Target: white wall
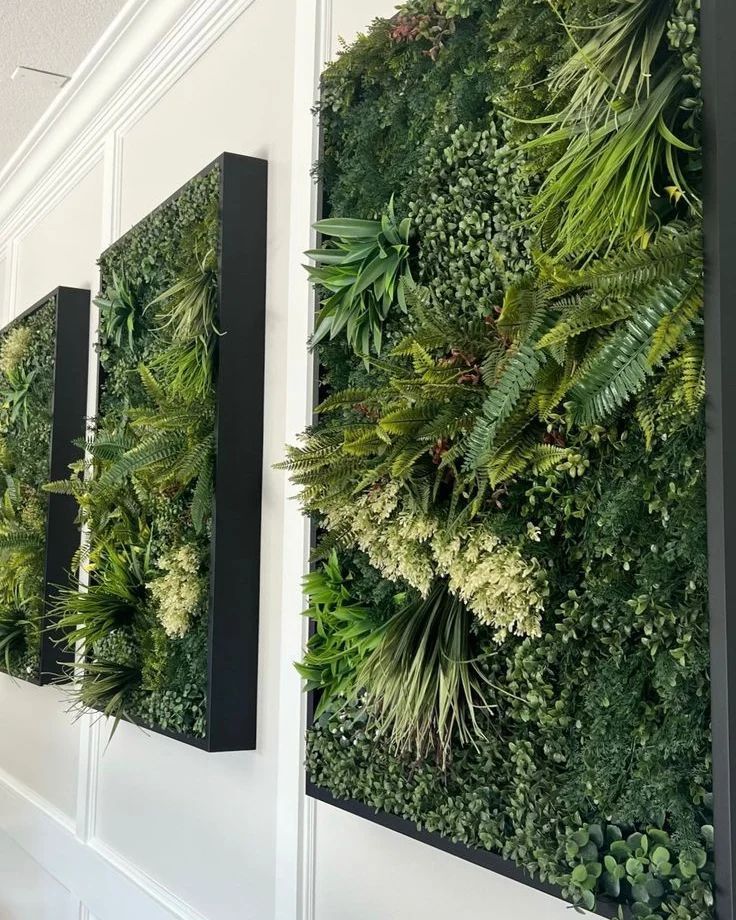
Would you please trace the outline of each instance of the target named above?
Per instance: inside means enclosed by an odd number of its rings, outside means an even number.
[[[443,920],[487,916],[507,920],[561,920],[568,912],[558,902],[328,806],[304,800],[302,774],[304,705],[293,663],[304,639],[299,583],[306,559],[307,531],[281,474],[271,470],[285,443],[309,418],[309,360],[304,346],[312,304],[299,253],[308,247],[316,203],[309,172],[316,138],[309,112],[319,63],[335,52],[338,34],[349,38],[372,18],[392,12],[394,0],[128,0],[116,35],[95,51],[18,161],[0,175],[0,318],[8,320],[58,284],[97,287],[95,260],[101,250],[224,149],[268,158],[270,165],[269,245],[258,750],[213,756],[122,724],[108,748],[99,727],[87,718],[73,724],[56,689],[28,687],[0,676],[0,832],[0,864],[18,852],[2,850],[9,838],[35,858],[22,872],[0,875],[0,918],[42,920],[292,920]],[[39,899],[23,900],[13,886],[38,888]]]
[[[79,920],[79,910],[70,892],[44,870],[22,850],[6,835],[0,832],[0,917],[4,920]]]

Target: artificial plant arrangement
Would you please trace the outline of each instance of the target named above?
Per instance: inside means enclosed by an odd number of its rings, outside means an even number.
[[[89,323],[89,292],[61,287],[24,312],[0,333],[0,669],[13,677],[41,684],[57,678],[68,658],[53,645],[54,607],[58,585],[63,581],[81,537],[67,502],[57,497],[50,500],[43,488],[51,476],[79,453],[68,441],[84,431],[86,410],[87,342]]]
[[[700,81],[697,0],[411,0],[344,50],[324,74],[319,110],[324,140],[319,172],[325,195],[324,245],[308,254],[320,301],[313,341],[319,356],[321,396],[314,424],[288,452],[286,466],[318,526],[313,569],[305,583],[313,629],[300,670],[316,705],[306,745],[311,788],[337,802],[356,801],[457,842],[509,859],[580,906],[624,917],[702,919],[713,917],[707,565],[704,472],[703,266],[701,236]]]
[[[214,584],[215,540],[214,510],[220,392],[220,339],[229,336],[234,348],[245,348],[239,333],[221,315],[221,260],[227,228],[223,222],[225,182],[247,159],[224,155],[102,254],[98,346],[101,370],[98,414],[86,444],[86,458],[73,467],[72,478],[49,484],[50,492],[74,495],[87,536],[79,556],[89,584],[83,591],[71,584],[59,601],[60,625],[67,647],[82,645],[72,702],[81,711],[95,709],[111,719],[113,733],[121,718],[210,750],[247,744],[236,725],[226,741],[217,732],[221,714],[213,708],[211,660],[217,649],[211,636],[213,619],[218,617],[218,634],[235,640],[227,625],[233,619],[246,619],[248,598],[221,605]],[[243,667],[252,651],[232,643],[230,668]],[[236,714],[255,706],[243,681]],[[243,479],[251,474],[250,462],[241,458]],[[243,293],[231,277],[232,297]],[[237,310],[258,307],[238,300]],[[252,348],[263,350],[255,334]],[[258,533],[260,514],[251,523]],[[260,483],[260,461],[255,475]]]

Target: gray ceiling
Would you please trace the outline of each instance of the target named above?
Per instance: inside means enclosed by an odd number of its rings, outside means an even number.
[[[68,75],[72,75],[94,44],[124,5],[126,0],[0,0],[0,171],[59,92],[59,88],[24,79],[12,81],[11,77],[17,66],[21,65]]]

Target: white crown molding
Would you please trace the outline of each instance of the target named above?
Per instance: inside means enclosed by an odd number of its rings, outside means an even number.
[[[78,83],[76,77],[28,144],[20,161],[14,164],[3,184],[0,180],[0,251],[13,236],[19,236],[67,194],[81,178],[79,172],[85,163],[88,169],[101,158],[106,139],[111,132],[128,130],[169,89],[255,0],[131,0],[117,21],[119,28],[109,30],[94,49],[93,60],[82,65],[86,76]]]
[[[8,186],[17,174],[32,151],[42,143],[54,126],[63,118],[73,102],[82,92],[85,86],[94,75],[112,49],[139,14],[149,0],[129,0],[92,48],[77,69],[71,79],[56,97],[26,138],[0,171],[0,194]]]

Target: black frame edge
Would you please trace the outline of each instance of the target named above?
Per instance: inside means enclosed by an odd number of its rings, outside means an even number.
[[[56,331],[54,381],[52,400],[52,427],[50,457],[50,481],[60,480],[69,476],[69,465],[83,456],[83,451],[72,442],[85,434],[87,411],[91,291],[60,286],[55,293]],[[60,644],[61,635],[54,629],[51,611],[58,595],[58,588],[68,582],[70,564],[80,545],[81,535],[77,520],[78,509],[73,496],[49,494],[45,570],[45,630],[42,637],[40,678],[41,684],[50,684],[65,675],[68,667],[74,660],[74,653]]]
[[[340,799],[327,790],[307,780],[307,796],[332,806],[424,844],[488,870],[503,877],[554,898],[572,909],[572,905],[562,899],[559,886],[530,875],[527,871],[512,861],[492,851],[472,847],[435,832],[418,828],[412,821],[388,812],[378,811],[363,802]],[[616,918],[618,905],[599,902],[594,915],[610,918]]]
[[[705,341],[707,384],[707,487],[711,676],[711,693],[716,889],[715,894],[716,920],[736,920],[736,776],[732,767],[736,728],[736,490],[728,461],[736,455],[736,366],[732,352],[736,339],[736,316],[730,302],[736,289],[736,191],[731,174],[736,157],[736,63],[731,41],[736,28],[736,5],[730,0],[703,0],[701,18],[704,115],[704,164],[705,168],[704,213],[706,286],[705,291]]]
[[[207,751],[253,750],[257,744],[257,710],[260,561],[266,289],[268,165],[266,160],[226,153],[220,159],[219,322],[215,490],[212,525],[207,720]]]

